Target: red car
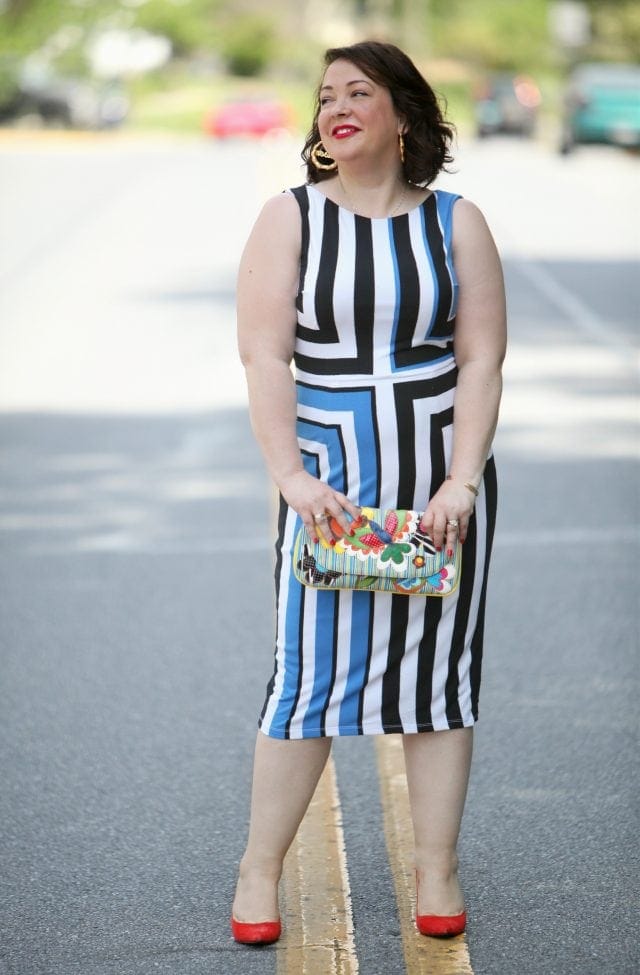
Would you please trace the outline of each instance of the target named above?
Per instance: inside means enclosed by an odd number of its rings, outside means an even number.
[[[218,138],[224,138],[236,136],[262,136],[266,134],[290,129],[291,120],[289,108],[279,101],[267,99],[247,100],[238,99],[225,104],[209,113],[204,119],[204,128],[207,133]]]

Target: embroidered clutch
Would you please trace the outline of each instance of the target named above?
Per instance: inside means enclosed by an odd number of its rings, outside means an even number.
[[[453,593],[459,584],[461,565],[461,547],[458,543],[451,558],[444,551],[438,552],[431,538],[419,528],[422,512],[399,509],[378,509],[363,507],[359,517],[351,521],[350,533],[345,533],[333,518],[329,524],[336,538],[333,546],[322,540],[315,543],[302,525],[294,543],[293,562],[295,576],[304,585],[320,589],[347,589],[381,591],[409,595],[445,596]]]

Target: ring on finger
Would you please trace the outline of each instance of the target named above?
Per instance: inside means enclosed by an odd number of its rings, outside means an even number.
[[[325,512],[319,512],[321,513],[314,514],[313,519],[314,517],[314,522],[320,522],[325,521],[327,520],[327,516]]]
[[[457,529],[459,524],[457,519],[451,519],[447,521],[447,527],[449,527]]]

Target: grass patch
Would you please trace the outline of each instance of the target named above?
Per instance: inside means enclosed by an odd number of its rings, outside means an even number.
[[[207,113],[231,99],[272,97],[284,101],[290,108],[294,127],[302,133],[306,130],[311,118],[312,108],[312,95],[307,84],[268,79],[247,79],[223,76],[207,78],[197,78],[176,74],[169,77],[166,73],[155,80],[146,78],[143,83],[133,86],[130,93],[132,105],[126,125],[128,131],[155,131],[194,135],[202,133],[204,120]]]
[[[157,75],[147,76],[133,83],[130,89],[131,109],[126,125],[127,130],[145,132],[153,131],[189,135],[202,134],[204,119],[207,113],[230,99],[246,97],[273,97],[283,101],[290,107],[294,128],[303,136],[309,128],[313,111],[313,85],[306,81],[296,81],[270,77],[247,79],[221,75],[197,76],[185,69],[175,68]],[[468,126],[472,117],[472,105],[469,86],[463,83],[449,81],[434,85],[447,102],[447,115],[461,130]]]

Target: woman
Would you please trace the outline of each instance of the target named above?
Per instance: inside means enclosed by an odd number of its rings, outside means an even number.
[[[402,733],[414,831],[418,889],[417,926],[427,936],[462,933],[466,920],[456,850],[470,767],[473,723],[477,720],[486,581],[497,504],[491,445],[497,420],[505,342],[505,303],[500,261],[484,219],[473,203],[428,187],[448,161],[452,130],[443,120],[434,93],[407,56],[391,44],[365,42],[327,51],[312,129],[303,150],[309,182],[269,200],[258,218],[242,257],[238,287],[239,349],[247,374],[253,428],[281,497],[276,573],[278,600],[275,672],[268,686],[256,744],[250,828],[233,907],[232,930],[237,942],[267,942],[280,936],[277,888],[284,858],[315,789],[335,735]],[[318,591],[301,586],[292,575],[292,541],[301,522],[313,536],[331,540],[330,518],[346,530],[361,506],[423,509],[422,526],[440,549],[464,542],[461,588],[445,600],[382,593]]]

